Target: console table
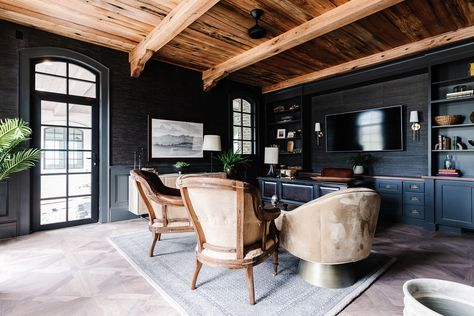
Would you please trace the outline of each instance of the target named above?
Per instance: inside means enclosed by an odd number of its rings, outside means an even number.
[[[341,182],[325,182],[313,180],[309,178],[296,179],[265,177],[258,177],[259,186],[263,201],[270,201],[272,196],[276,195],[280,202],[296,205],[300,205],[329,193],[350,187],[370,186],[371,182],[364,180],[356,180],[350,184]]]

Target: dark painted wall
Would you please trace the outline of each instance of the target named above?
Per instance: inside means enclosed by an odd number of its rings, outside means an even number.
[[[260,89],[224,80],[208,93],[202,92],[201,73],[154,61],[149,61],[139,79],[130,77],[128,54],[67,38],[2,21],[0,23],[0,74],[0,118],[18,116],[18,50],[22,48],[53,46],[70,49],[95,59],[110,69],[111,165],[133,164],[133,150],[142,147],[146,149],[147,137],[147,113],[162,118],[204,123],[204,133],[213,133],[221,135],[224,147],[230,144],[229,125],[229,108],[228,97],[230,93],[240,93],[244,96],[249,96],[259,102],[261,96]],[[23,39],[16,39],[18,31],[22,32]],[[200,162],[208,162],[207,156]]]
[[[224,149],[230,148],[230,99],[232,95],[251,98],[256,102],[258,111],[261,97],[260,89],[226,80],[221,81],[209,94],[202,92],[201,73],[154,61],[148,62],[140,78],[131,78],[129,71],[128,54],[3,21],[0,22],[0,118],[13,117],[18,116],[19,50],[23,48],[44,47],[58,47],[71,50],[89,56],[110,69],[110,142],[112,173],[116,170],[126,170],[125,177],[133,162],[133,151],[139,147],[147,148],[147,114],[160,118],[204,123],[204,133],[221,135]],[[8,194],[7,211],[3,200],[0,204],[0,239],[30,232],[29,205],[24,205],[29,200],[21,197],[21,191],[17,188],[29,186],[28,172],[24,172],[13,177],[8,183],[0,185],[0,197]],[[191,161],[194,171],[209,171],[209,153],[205,153],[205,158]],[[155,166],[163,173],[173,172],[171,166],[176,160],[167,160],[159,163],[147,164]],[[254,164],[241,178],[253,180],[258,171],[258,164]],[[125,206],[127,195],[118,197]]]
[[[409,176],[419,176],[428,174],[427,160],[428,150],[427,145],[428,137],[426,120],[428,112],[428,93],[429,79],[428,74],[424,73],[358,87],[329,93],[312,97],[312,127],[316,121],[324,124],[325,115],[330,114],[396,105],[404,105],[404,136],[405,150],[397,152],[372,152],[376,160],[370,173],[378,175]],[[325,153],[325,141],[323,141],[318,149],[314,136],[313,138],[312,149],[312,168],[314,172],[326,167],[350,167],[347,159],[356,153]],[[412,137],[409,120],[409,112],[415,110],[420,111],[421,118],[425,120],[422,124],[420,142],[413,143]]]

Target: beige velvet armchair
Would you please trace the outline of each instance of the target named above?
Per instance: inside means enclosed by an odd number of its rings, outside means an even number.
[[[291,211],[283,211],[281,215],[276,221],[276,225],[280,233],[280,245],[290,253],[301,259],[299,270],[300,276],[311,284],[324,287],[347,287],[355,282],[352,263],[363,259],[369,256],[376,227],[380,204],[380,197],[375,191],[365,188],[352,188],[331,193],[303,205]]]
[[[149,256],[152,257],[156,243],[160,238],[162,233],[166,233],[189,232],[194,230],[183,202],[179,189],[177,189],[165,186],[156,173],[140,170],[132,170],[130,174],[136,182],[137,188],[147,208],[149,216],[149,229],[152,233],[152,243],[149,252]]]
[[[191,288],[195,289],[198,275],[203,263],[210,266],[234,269],[245,269],[250,300],[250,304],[255,304],[255,298],[253,278],[253,266],[260,263],[273,254],[273,262],[274,274],[276,274],[278,265],[278,241],[274,224],[274,219],[280,215],[280,209],[265,210],[262,205],[259,191],[253,186],[243,182],[231,180],[200,177],[184,177],[177,180],[179,187],[197,235],[196,266],[192,281]]]

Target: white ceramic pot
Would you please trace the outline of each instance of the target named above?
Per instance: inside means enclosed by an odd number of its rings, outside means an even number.
[[[474,315],[474,287],[454,282],[435,279],[414,279],[408,281],[403,285],[404,301],[404,307],[403,316],[435,316]]]
[[[353,167],[354,174],[359,175],[363,174],[364,172],[364,167],[359,165]]]

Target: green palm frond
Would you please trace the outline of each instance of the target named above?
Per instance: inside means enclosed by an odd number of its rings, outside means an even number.
[[[21,150],[9,156],[9,158],[4,160],[0,167],[0,181],[1,181],[7,178],[12,174],[25,170],[34,166],[36,161],[40,158],[40,150],[33,148]]]
[[[0,150],[4,152],[9,151],[20,143],[28,138],[31,134],[32,130],[28,127],[27,123],[20,119],[16,118],[14,119],[10,119],[0,120]]]
[[[19,172],[34,166],[36,160],[40,159],[40,151],[36,149],[18,149],[17,146],[28,139],[32,132],[31,129],[26,122],[18,118],[1,120],[0,121],[0,181],[4,180],[14,173]]]
[[[237,166],[241,166],[246,167],[250,166],[251,161],[247,156],[243,156],[243,155],[239,153],[235,153],[231,150],[227,150],[229,151],[224,151],[217,157],[223,164],[224,170],[229,169],[231,169]]]

